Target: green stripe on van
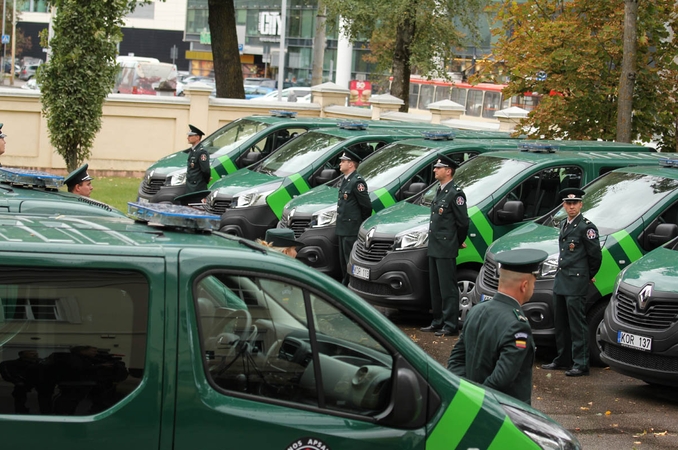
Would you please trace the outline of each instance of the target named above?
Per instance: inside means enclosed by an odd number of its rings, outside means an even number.
[[[388,191],[386,188],[381,188],[373,192],[379,202],[373,206],[374,213],[391,206],[396,203],[396,202],[392,195]]]
[[[232,173],[236,172],[238,169],[232,161],[229,156],[223,156],[218,158],[219,164],[211,167],[211,179],[209,185],[210,185],[217,181],[222,177]]]
[[[643,256],[643,252],[638,246],[634,238],[625,229],[608,236],[602,251],[603,258],[600,270],[596,275],[596,279],[595,286],[602,296],[611,294],[617,276],[622,269]]]
[[[456,260],[456,264],[458,265],[471,262],[483,263],[483,257],[478,250],[469,236],[464,243],[466,244],[466,248],[460,248]]]
[[[482,388],[460,378],[459,388],[447,409],[427,440],[427,449],[447,449],[456,448],[461,441],[473,422],[482,407],[486,391]]]
[[[469,208],[468,213],[469,218],[475,226],[488,247],[493,241],[493,228],[485,216],[482,212],[477,206],[472,206],[474,207]]]
[[[499,431],[489,447],[486,448],[489,450],[501,450],[514,448],[518,449],[540,449],[540,446],[538,445],[531,439],[516,427],[507,416]]]
[[[310,188],[304,179],[298,174],[294,174],[284,180],[283,185],[267,197],[267,202],[278,219],[280,220],[284,206],[293,198],[293,196],[301,194],[309,190]]]

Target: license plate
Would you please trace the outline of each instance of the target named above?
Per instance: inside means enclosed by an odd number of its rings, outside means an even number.
[[[145,198],[138,197],[137,202],[140,203],[149,203],[149,200]]]
[[[369,277],[370,271],[368,268],[364,268],[353,264],[352,269],[352,273],[355,277],[367,280],[369,280]]]
[[[483,302],[494,299],[493,298],[493,296],[485,294],[481,294],[480,298],[480,302]]]
[[[622,331],[618,331],[617,336],[617,341],[620,345],[644,351],[651,351],[652,341],[652,337],[646,337],[633,334]]]

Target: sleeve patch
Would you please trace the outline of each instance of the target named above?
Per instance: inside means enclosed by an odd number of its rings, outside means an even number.
[[[364,192],[366,189],[366,185],[364,183],[360,182],[357,185],[357,190],[360,192]]]
[[[465,198],[463,196],[459,195],[460,196],[457,196],[455,201],[458,206],[461,206],[465,204]]]
[[[518,333],[517,333],[513,336],[517,339],[526,339],[528,338],[528,334],[524,332],[520,332]]]
[[[517,339],[515,342],[515,346],[520,349],[524,349],[527,348],[527,343],[525,340],[521,340]]]
[[[207,160],[207,156],[204,152],[200,157],[201,161],[205,161]]]
[[[598,236],[596,230],[592,228],[590,228],[586,230],[586,233],[587,239],[591,240],[597,238]]]

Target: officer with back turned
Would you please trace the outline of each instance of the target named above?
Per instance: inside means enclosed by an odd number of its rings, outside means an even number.
[[[198,191],[203,191],[207,189],[207,185],[211,177],[210,157],[208,152],[205,150],[200,142],[205,133],[193,125],[189,125],[190,130],[186,136],[191,147],[188,151],[188,155],[186,179],[186,194]]]
[[[463,248],[469,226],[465,194],[452,181],[455,171],[458,167],[458,163],[441,153],[433,168],[434,174],[440,185],[431,204],[431,216],[429,232],[428,252],[431,302],[433,313],[433,320],[429,326],[421,328],[421,331],[434,332],[438,336],[452,336],[458,334],[459,296],[456,272],[456,259],[459,248]]]
[[[521,306],[531,298],[540,264],[549,256],[544,250],[519,249],[497,253],[496,260],[499,264],[499,281],[498,292],[492,299],[474,306],[469,313],[459,340],[452,351],[448,361],[448,370],[457,375],[500,391],[526,403],[531,404],[532,378],[532,366],[534,361],[535,347],[530,326]]]
[[[559,260],[553,288],[554,302],[554,315],[557,355],[552,363],[541,365],[544,370],[566,370],[565,376],[589,376],[588,336],[589,332],[585,311],[587,291],[602,263],[602,254],[599,242],[599,234],[595,225],[581,215],[584,191],[577,188],[568,188],[560,192],[567,218],[560,226],[559,243]]]
[[[344,286],[348,284],[347,263],[354,244],[356,242],[360,225],[371,215],[372,207],[366,182],[356,170],[361,159],[355,154],[347,149],[340,158],[340,170],[343,175],[342,182],[339,191],[337,210],[336,234],[339,242],[339,257]]]

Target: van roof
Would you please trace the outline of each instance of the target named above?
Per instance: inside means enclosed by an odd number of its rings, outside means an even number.
[[[637,161],[639,165],[653,164],[666,156],[656,152],[635,152],[621,151],[614,149],[607,151],[590,151],[576,147],[568,151],[557,151],[554,153],[542,153],[519,151],[500,151],[482,155],[485,158],[500,158],[520,160],[537,164],[553,161],[580,161],[583,159],[598,161],[602,163],[608,162],[613,163],[617,161]]]

